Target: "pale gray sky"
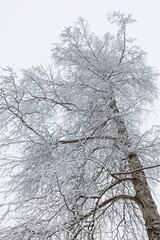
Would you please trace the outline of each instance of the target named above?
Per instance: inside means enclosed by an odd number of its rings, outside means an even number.
[[[148,52],[148,60],[151,65],[156,66],[158,71],[160,72],[160,6],[160,0],[0,0],[0,67],[4,67],[9,66],[15,69],[26,68],[37,65],[45,64],[49,63],[51,53],[52,43],[57,42],[59,37],[59,35],[65,26],[70,26],[81,16],[89,20],[93,29],[98,35],[102,35],[108,30],[106,20],[107,13],[120,10],[125,13],[131,13],[138,22],[130,28],[130,34],[134,37],[138,39],[137,41],[144,50]],[[160,124],[160,100],[156,103],[156,107],[158,116],[152,115],[150,118],[148,125],[155,124]]]
[[[131,13],[138,22],[134,25],[130,27],[130,32],[132,36],[138,39],[137,41],[144,50],[148,52],[148,60],[151,65],[156,66],[158,71],[160,72],[160,30],[159,26],[160,20],[160,0],[93,0],[0,0],[0,67],[4,67],[9,66],[15,68],[13,69],[26,68],[35,65],[48,64],[50,59],[52,43],[58,41],[59,35],[65,26],[70,26],[81,16],[89,20],[93,30],[99,35],[103,35],[108,29],[106,18],[107,13],[120,10],[125,13]],[[157,118],[153,116],[152,121],[154,120],[157,125],[160,121],[160,117]],[[160,108],[160,100],[155,107]],[[160,111],[156,112],[160,115]]]
[[[138,41],[143,48],[149,53],[149,61],[160,68],[160,31],[159,27],[160,19],[160,0],[133,0],[135,1],[127,0],[0,0],[0,66],[11,66],[15,68],[22,68],[29,67],[32,65],[46,64],[49,60],[52,43],[58,40],[59,35],[65,26],[70,26],[76,21],[79,16],[81,16],[89,20],[92,26],[92,29],[99,35],[101,35],[107,31],[106,17],[107,13],[120,10],[125,13],[131,13],[135,19],[137,19],[138,23],[131,27],[130,31],[134,37],[138,38]]]

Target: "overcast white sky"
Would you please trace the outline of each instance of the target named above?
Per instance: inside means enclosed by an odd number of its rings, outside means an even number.
[[[52,44],[53,43],[58,41],[59,35],[65,26],[70,26],[81,16],[89,20],[93,31],[102,36],[108,29],[107,27],[106,18],[107,13],[120,10],[125,13],[131,13],[138,22],[130,28],[130,32],[137,40],[139,44],[144,50],[148,52],[148,61],[151,65],[156,66],[159,73],[160,71],[160,0],[0,0],[0,67],[4,67],[9,66],[15,69],[26,68],[37,65],[45,65],[49,63],[50,59]],[[160,99],[156,106],[158,116],[151,115],[149,123],[160,124]]]
[[[102,35],[108,30],[106,20],[107,13],[120,10],[125,13],[131,13],[138,22],[129,29],[132,36],[138,39],[138,42],[143,49],[148,52],[148,60],[151,65],[157,66],[157,69],[160,73],[160,30],[159,26],[160,22],[160,0],[81,0],[0,0],[0,67],[4,67],[9,66],[15,68],[13,69],[26,68],[35,65],[48,64],[50,59],[52,43],[58,41],[59,35],[65,26],[70,26],[81,16],[89,20],[93,29],[98,35]],[[160,117],[155,120],[157,124],[160,121]]]
[[[160,20],[160,0],[133,0],[135,1],[127,0],[0,0],[0,66],[11,66],[15,68],[22,68],[29,67],[32,65],[47,64],[49,59],[52,43],[58,40],[59,35],[65,26],[73,25],[79,16],[82,16],[90,21],[93,29],[99,35],[101,35],[107,31],[106,16],[109,12],[120,10],[125,13],[131,13],[138,22],[135,26],[131,26],[131,30],[133,34],[138,40],[139,44],[149,53],[149,59],[153,65],[157,65],[160,69],[160,30],[159,26]]]

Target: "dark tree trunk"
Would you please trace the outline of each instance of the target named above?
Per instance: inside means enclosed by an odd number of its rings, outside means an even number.
[[[136,196],[137,203],[139,203],[139,207],[142,213],[145,224],[145,226],[148,237],[149,240],[160,240],[160,216],[158,212],[157,207],[152,197],[149,186],[147,182],[145,172],[142,170],[138,170],[138,169],[142,169],[142,166],[140,161],[137,155],[136,154],[131,152],[127,157],[128,166],[133,180],[132,182],[133,184]],[[114,115],[114,120],[117,126],[117,130],[119,138],[119,141],[120,145],[124,146],[129,149],[130,148],[132,144],[130,139],[129,138],[128,133],[125,122],[121,116],[119,115],[119,111],[117,107],[116,100],[112,98],[110,102],[110,107],[112,110]]]

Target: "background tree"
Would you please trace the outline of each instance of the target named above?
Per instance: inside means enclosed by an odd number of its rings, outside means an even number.
[[[142,115],[146,116],[145,106],[154,101],[157,91],[156,81],[157,75],[151,67],[146,64],[146,53],[136,46],[134,40],[126,35],[126,26],[134,21],[129,14],[114,13],[107,18],[119,28],[114,36],[108,32],[101,40],[90,31],[88,22],[81,19],[72,27],[66,28],[61,35],[60,43],[56,44],[52,50],[53,66],[46,69],[41,66],[22,71],[21,77],[17,77],[13,70],[9,68],[1,71],[0,115],[1,119],[0,125],[2,134],[1,141],[1,148],[2,152],[1,163],[2,174],[9,174],[8,186],[6,193],[14,196],[14,200],[6,203],[6,212],[3,217],[10,216],[16,220],[16,226],[1,229],[0,235],[2,240],[25,240],[64,239],[68,240],[79,239],[136,239],[160,240],[160,219],[155,202],[152,197],[148,181],[158,182],[157,166],[159,166],[159,127],[154,127],[149,131],[142,133],[138,130],[140,126]],[[17,153],[9,157],[5,149],[12,146]]]

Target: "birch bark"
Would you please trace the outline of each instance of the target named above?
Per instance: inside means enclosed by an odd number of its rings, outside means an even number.
[[[128,166],[133,180],[133,184],[136,196],[136,199],[139,204],[139,207],[142,213],[145,224],[146,231],[148,236],[149,240],[160,240],[160,216],[158,212],[157,207],[152,197],[149,186],[147,182],[145,172],[142,170],[134,171],[137,169],[141,169],[142,167],[141,163],[137,155],[137,154],[131,152],[127,157]],[[125,122],[119,114],[119,110],[116,103],[116,100],[112,98],[110,102],[110,106],[113,112],[114,116],[114,120],[117,126],[117,130],[119,138],[120,145],[122,145],[127,148],[131,148],[132,144],[129,138],[126,125]]]

